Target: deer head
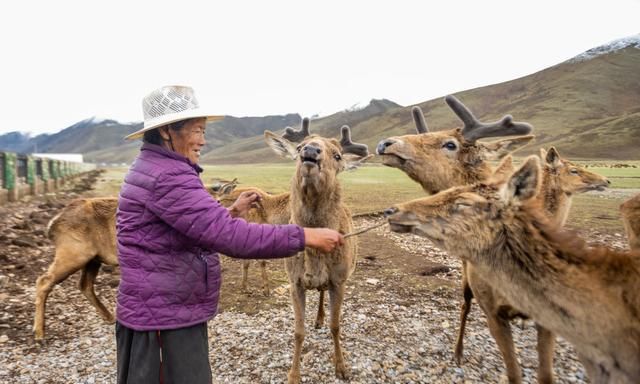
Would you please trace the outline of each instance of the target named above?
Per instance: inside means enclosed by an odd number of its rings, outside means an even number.
[[[377,152],[382,158],[383,164],[400,169],[421,185],[426,192],[432,194],[456,185],[471,184],[485,179],[491,175],[491,169],[486,160],[497,160],[530,142],[534,136],[520,136],[488,143],[481,143],[476,140],[483,138],[501,136],[514,136],[527,134],[533,129],[529,124],[514,122],[511,116],[507,115],[497,122],[491,123],[481,123],[458,99],[450,95],[444,99],[464,124],[463,128],[434,132],[429,132],[420,107],[413,107],[412,113],[416,126],[417,134],[392,137],[380,141],[377,146]]]
[[[497,177],[495,182],[484,183],[455,187],[425,198],[418,199],[389,208],[384,212],[392,230],[396,232],[406,233],[410,232],[428,238],[436,244],[452,252],[458,247],[472,247],[479,250],[488,248],[499,234],[503,225],[508,225],[522,205],[532,203],[540,188],[540,167],[538,157],[532,156],[508,178]]]
[[[220,181],[215,183],[210,187],[209,191],[212,196],[217,199],[221,196],[230,194],[237,186],[239,183],[236,177],[231,181]]]
[[[314,186],[316,190],[323,190],[323,186],[336,184],[337,174],[345,170],[355,169],[370,157],[366,145],[351,142],[349,126],[341,127],[342,137],[340,141],[333,138],[326,138],[316,135],[309,136],[296,146],[284,137],[279,136],[269,131],[264,131],[265,140],[275,153],[282,157],[288,158],[296,161],[296,179],[303,187]]]
[[[605,177],[589,171],[581,166],[561,157],[555,147],[552,147],[547,151],[541,148],[540,155],[544,165],[544,172],[550,177],[555,177],[559,186],[565,194],[570,195],[595,190],[601,191],[610,185],[610,181]]]

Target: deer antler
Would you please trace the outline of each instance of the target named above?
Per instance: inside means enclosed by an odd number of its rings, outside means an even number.
[[[341,135],[340,144],[343,150],[343,153],[348,153],[356,155],[360,157],[365,157],[369,155],[369,153],[367,145],[359,143],[353,143],[351,139],[351,133],[349,125],[345,125],[341,127]]]
[[[412,115],[416,126],[416,130],[418,134],[426,133],[429,131],[422,111],[420,107],[415,105],[412,109]]]
[[[310,135],[309,130],[309,117],[304,117],[301,124],[301,129],[297,131],[290,127],[285,127],[285,132],[281,137],[289,141],[298,143],[303,141],[306,137]]]
[[[472,143],[481,138],[501,136],[508,136],[525,135],[531,132],[533,128],[530,124],[522,122],[514,122],[511,115],[504,116],[500,121],[489,123],[483,123],[479,121],[465,105],[452,95],[445,96],[445,101],[458,117],[463,121],[464,125],[462,132],[463,137],[467,140]]]

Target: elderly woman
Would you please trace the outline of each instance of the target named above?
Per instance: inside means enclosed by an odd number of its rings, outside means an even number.
[[[212,381],[208,352],[207,321],[216,315],[221,281],[220,264],[217,251],[236,258],[268,259],[291,256],[309,246],[328,252],[344,240],[339,233],[325,228],[302,228],[296,225],[262,225],[249,223],[236,217],[245,212],[258,197],[255,193],[245,193],[228,209],[222,206],[208,194],[198,175],[202,170],[198,162],[205,139],[206,122],[221,119],[200,108],[190,87],[168,86],[156,90],[143,99],[144,125],[142,129],[130,135],[126,139],[143,138],[143,144],[140,153],[128,171],[121,189],[117,214],[117,242],[121,276],[117,299],[116,341],[117,345],[117,383],[208,383]]]

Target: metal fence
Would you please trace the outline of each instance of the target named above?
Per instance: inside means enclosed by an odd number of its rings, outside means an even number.
[[[24,195],[25,191],[31,190],[30,194],[38,194],[44,191],[56,190],[61,183],[64,183],[65,179],[95,169],[95,164],[81,163],[37,157],[24,154],[18,154],[10,152],[0,152],[0,203],[3,201],[12,201],[21,197],[20,194]],[[28,184],[31,188],[23,188]]]

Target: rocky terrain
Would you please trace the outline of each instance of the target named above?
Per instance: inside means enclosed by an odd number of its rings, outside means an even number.
[[[346,359],[351,370],[351,383],[506,383],[502,361],[479,307],[474,303],[466,333],[463,365],[459,368],[453,361],[453,347],[456,338],[461,297],[459,293],[460,262],[418,237],[393,234],[384,226],[359,236],[360,246],[359,265],[349,282],[342,318],[342,336]],[[79,273],[54,288],[47,303],[45,343],[34,343],[32,332],[35,281],[52,260],[53,248],[45,235],[46,224],[63,206],[74,198],[91,194],[90,187],[95,178],[68,185],[67,191],[36,200],[24,201],[0,207],[0,383],[115,383],[116,362],[113,324],[104,323],[77,288]],[[269,263],[272,291],[268,298],[261,293],[258,267],[250,269],[250,292],[240,291],[241,262],[225,258],[220,314],[209,323],[210,358],[215,383],[285,383],[293,352],[293,314],[289,304],[288,289],[282,261]],[[326,326],[320,329],[313,328],[318,295],[308,291],[306,331],[302,367],[303,383],[340,383],[335,377],[331,357],[333,350],[330,332]],[[514,323],[513,331],[526,383],[535,383],[537,360],[533,323]],[[565,341],[559,340],[556,350],[555,371],[559,383],[586,383],[585,374],[572,349]],[[103,268],[96,282],[97,295],[113,309],[118,280],[118,268]],[[591,230],[582,232],[596,242],[619,248],[626,248],[626,241],[621,233],[602,233]],[[369,216],[356,219],[356,228],[362,228],[380,222],[381,217]]]

